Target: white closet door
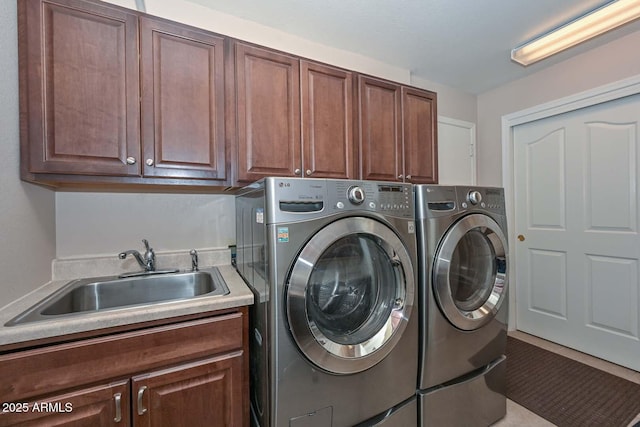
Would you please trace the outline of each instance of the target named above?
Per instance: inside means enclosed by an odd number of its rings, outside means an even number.
[[[515,210],[517,311],[517,328],[521,330],[640,371],[640,285],[640,247],[638,201],[640,151],[639,147],[640,95],[635,95],[514,127]]]

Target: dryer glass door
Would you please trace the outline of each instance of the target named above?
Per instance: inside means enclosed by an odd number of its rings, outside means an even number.
[[[374,219],[360,217],[342,219],[330,224],[317,233],[305,246],[293,266],[288,284],[286,305],[290,330],[299,347],[309,360],[322,369],[332,373],[347,374],[365,370],[382,360],[393,348],[401,336],[412,310],[414,295],[414,279],[411,259],[402,242],[392,230]]]
[[[433,276],[434,292],[439,305],[447,318],[455,326],[464,330],[474,330],[486,324],[495,316],[506,295],[507,265],[507,244],[505,236],[498,224],[488,216],[480,214],[473,214],[463,218],[452,226],[443,236],[434,261]]]

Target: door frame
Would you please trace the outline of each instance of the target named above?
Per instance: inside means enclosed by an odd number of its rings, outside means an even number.
[[[510,265],[509,290],[509,313],[508,330],[517,330],[516,317],[516,287],[514,271],[517,267],[517,261],[515,256],[516,234],[514,227],[515,221],[515,214],[514,193],[515,189],[513,135],[513,128],[519,125],[604,103],[632,95],[640,94],[640,74],[632,77],[601,86],[585,91],[502,116],[501,123],[502,169],[502,184],[505,190],[505,198],[507,221],[512,226],[508,236]]]

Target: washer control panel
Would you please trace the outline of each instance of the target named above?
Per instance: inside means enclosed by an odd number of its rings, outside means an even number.
[[[339,210],[356,209],[363,209],[380,212],[395,216],[406,217],[411,217],[414,215],[413,210],[413,198],[411,184],[397,183],[390,183],[370,181],[329,181],[329,197],[335,197],[334,207]]]
[[[376,181],[337,180],[329,179],[268,177],[251,185],[257,189],[265,188],[268,208],[260,219],[261,222],[268,223],[305,220],[316,217],[326,216],[332,213],[359,211],[369,211],[400,218],[411,219],[415,218],[412,184]]]

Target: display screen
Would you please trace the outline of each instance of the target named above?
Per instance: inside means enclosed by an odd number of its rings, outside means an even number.
[[[401,186],[383,185],[379,185],[378,188],[379,192],[402,192],[403,190]]]

